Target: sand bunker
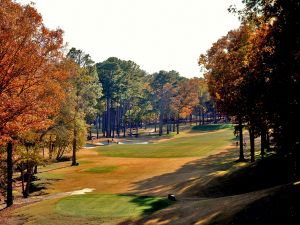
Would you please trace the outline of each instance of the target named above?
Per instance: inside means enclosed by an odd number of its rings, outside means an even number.
[[[118,142],[118,144],[150,144],[152,143],[146,142]]]
[[[72,195],[80,195],[85,194],[91,192],[95,190],[94,188],[85,188],[80,190],[69,192],[71,196]]]

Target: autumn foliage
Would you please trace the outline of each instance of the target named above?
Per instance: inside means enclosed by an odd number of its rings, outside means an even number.
[[[9,0],[1,0],[0,15],[0,109],[0,144],[4,144],[12,140],[19,132],[32,129],[40,129],[45,128],[51,124],[50,116],[55,114],[60,105],[61,100],[64,96],[60,84],[68,75],[64,69],[62,63],[62,55],[61,50],[63,42],[62,35],[62,30],[51,31],[43,25],[41,16],[31,5],[22,6]]]

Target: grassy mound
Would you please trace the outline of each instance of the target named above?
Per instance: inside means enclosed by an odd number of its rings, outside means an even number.
[[[232,129],[224,129],[219,132],[211,133],[202,133],[198,135],[178,137],[171,140],[155,144],[143,145],[121,145],[101,146],[96,149],[103,155],[113,157],[120,157],[143,158],[167,158],[190,157],[197,157],[206,155],[212,151],[217,150],[229,145],[232,141],[233,135]]]
[[[56,204],[55,211],[60,214],[79,217],[87,217],[110,218],[136,218],[141,216],[150,214],[153,212],[169,206],[171,203],[170,201],[164,198],[154,197],[140,196],[118,195],[109,195],[93,194],[84,195],[70,196],[62,199]]]

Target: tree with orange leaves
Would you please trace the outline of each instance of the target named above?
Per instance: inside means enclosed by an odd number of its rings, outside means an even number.
[[[21,132],[33,129],[37,130],[45,128],[51,124],[50,116],[55,114],[63,97],[63,91],[60,84],[69,75],[64,69],[62,63],[62,55],[61,50],[63,42],[61,29],[52,31],[48,29],[43,25],[41,15],[30,5],[23,6],[10,0],[1,0],[0,5],[0,107],[0,145],[7,146],[7,206],[13,205],[12,186],[12,172],[13,174],[12,156],[13,144],[17,135]]]
[[[199,100],[199,91],[198,93],[199,88],[199,84],[197,78],[192,78],[194,79],[190,79],[180,82],[182,83],[179,83],[176,95],[172,98],[172,107],[175,112],[176,112],[177,116],[177,134],[179,134],[179,118],[181,117],[185,117],[189,116],[192,112],[195,106],[198,104]]]

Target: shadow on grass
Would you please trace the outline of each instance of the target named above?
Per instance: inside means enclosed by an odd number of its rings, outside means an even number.
[[[272,192],[265,196],[245,206],[236,212],[222,212],[210,221],[205,225],[250,225],[254,224],[256,225],[279,224],[284,224],[295,225],[299,224],[300,216],[299,212],[300,210],[300,184],[295,185],[295,183],[289,183],[289,184],[281,186],[276,191]]]
[[[288,159],[284,159],[276,155],[271,155],[263,160],[260,160],[247,166],[226,174],[222,176],[217,177],[201,187],[198,191],[196,195],[200,197],[222,197],[224,196],[241,194],[273,187],[279,185],[285,184],[293,181],[293,168],[291,167],[291,163]]]
[[[140,193],[144,195],[156,195],[165,196],[170,193],[179,194],[186,194],[191,195],[190,191],[193,189],[197,189],[198,185],[201,185],[216,176],[216,172],[221,171],[228,171],[236,168],[235,165],[239,163],[234,162],[238,156],[237,150],[233,149],[232,150],[209,156],[205,158],[193,161],[186,164],[174,172],[152,177],[148,179],[134,183],[134,187],[131,191],[132,194]]]
[[[285,221],[291,222],[295,218],[299,221],[300,217],[299,213],[300,205],[299,201],[300,193],[300,181],[293,184],[294,181],[292,164],[290,159],[280,157],[276,154],[270,155],[263,160],[259,160],[255,163],[245,162],[236,163],[237,155],[237,150],[230,151],[211,156],[188,163],[173,173],[164,174],[160,176],[153,177],[137,183],[133,191],[145,194],[160,194],[173,193],[178,195],[178,207],[173,207],[169,210],[158,213],[137,221],[128,221],[121,224],[142,224],[149,219],[157,221],[175,221],[177,217],[181,213],[185,213],[183,208],[191,201],[187,209],[196,212],[193,216],[193,220],[195,221],[207,218],[207,225],[220,225],[277,224],[276,221],[280,221],[281,225]],[[202,214],[201,213],[208,207],[216,210],[216,215],[213,211]],[[191,210],[198,205],[202,205],[201,211]],[[287,223],[290,224],[298,224],[296,223]],[[275,212],[276,216],[272,216]]]
[[[171,201],[166,198],[155,197],[149,196],[130,196],[134,197],[130,202],[134,203],[135,204],[140,207],[143,207],[143,216],[149,215],[156,211],[160,210],[169,206],[174,202]],[[129,195],[124,195],[127,196]]]

